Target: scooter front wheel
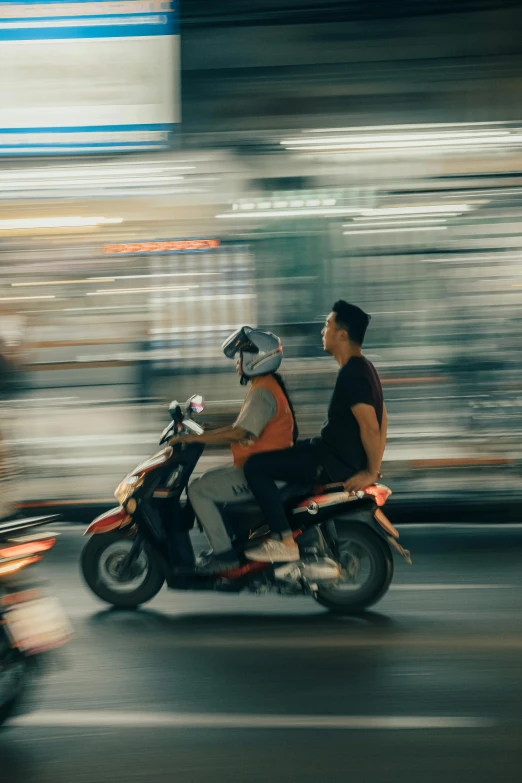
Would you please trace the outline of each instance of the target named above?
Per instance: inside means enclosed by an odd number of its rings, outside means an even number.
[[[123,574],[121,566],[133,545],[133,540],[117,531],[113,531],[104,534],[92,536],[84,547],[81,556],[81,568],[84,579],[91,590],[102,600],[118,608],[133,609],[149,601],[159,592],[165,581],[160,562],[153,552],[148,548],[143,548],[138,557],[129,570]]]

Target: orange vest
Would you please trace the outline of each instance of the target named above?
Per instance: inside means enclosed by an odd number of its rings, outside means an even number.
[[[256,388],[261,387],[267,389],[274,396],[277,405],[276,414],[267,424],[257,439],[247,442],[232,444],[231,448],[234,458],[234,467],[242,467],[250,456],[256,453],[286,449],[293,445],[293,437],[294,419],[287,398],[278,383],[271,374],[254,378],[251,383],[247,397]]]

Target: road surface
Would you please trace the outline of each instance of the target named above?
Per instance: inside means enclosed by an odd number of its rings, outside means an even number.
[[[39,685],[34,709],[0,734],[0,780],[4,783],[223,783],[232,779],[242,783],[332,783],[388,781],[406,783],[514,783],[522,779],[522,528],[403,528],[402,540],[413,552],[413,567],[397,562],[393,588],[374,610],[359,618],[334,618],[310,599],[162,592],[150,605],[135,614],[108,610],[85,589],[76,565],[83,541],[80,529],[65,525],[58,544],[45,565],[45,574],[69,614],[75,629],[74,639],[57,658],[53,669]]]

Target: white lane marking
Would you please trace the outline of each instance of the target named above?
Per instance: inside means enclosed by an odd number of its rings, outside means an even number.
[[[498,531],[522,531],[522,513],[521,516],[521,522],[505,523],[413,523],[409,524],[397,523],[395,526],[406,538],[408,531],[417,531],[421,530],[446,532],[450,531],[474,531],[479,530],[486,533]],[[60,523],[68,526],[61,528],[69,532],[74,532],[78,531],[83,523]],[[106,498],[100,498],[99,505],[110,505]],[[52,503],[52,501],[47,502]]]
[[[390,591],[431,591],[456,590],[511,589],[518,589],[521,585],[495,584],[485,584],[481,583],[473,584],[443,584],[420,583],[416,584],[399,584],[390,586]]]
[[[432,632],[423,637],[413,637],[407,634],[402,638],[393,638],[386,631],[382,632],[378,625],[373,626],[369,622],[364,629],[369,631],[368,635],[357,638],[348,638],[330,635],[310,639],[309,635],[300,637],[293,635],[289,638],[273,640],[270,637],[238,640],[214,639],[187,640],[179,644],[180,647],[206,647],[212,649],[241,647],[258,649],[291,648],[299,637],[299,643],[309,649],[360,649],[378,648],[406,650],[413,649],[427,650],[431,652],[435,650],[449,650],[458,654],[466,650],[522,650],[522,639],[520,635],[472,636],[466,637],[449,635],[434,637]],[[464,620],[469,619],[469,613],[451,613],[447,611],[427,612],[420,613],[421,617],[437,617],[441,619],[454,619]],[[419,613],[397,612],[391,617],[419,617]],[[372,638],[372,632],[377,636]]]
[[[94,711],[42,711],[17,718],[10,723],[22,727],[51,727],[55,728],[84,727],[169,728],[217,729],[242,729],[246,728],[289,729],[309,728],[316,729],[394,729],[407,730],[430,729],[486,728],[495,725],[496,721],[488,718],[476,717],[428,716],[359,716],[337,715],[307,715],[198,713]]]

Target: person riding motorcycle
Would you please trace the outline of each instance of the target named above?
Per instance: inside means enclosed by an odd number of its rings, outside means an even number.
[[[195,442],[218,445],[230,445],[234,463],[211,469],[191,483],[188,489],[189,499],[213,549],[212,556],[196,567],[203,573],[213,573],[236,567],[240,564],[221,515],[218,504],[239,502],[254,499],[245,479],[243,467],[249,457],[255,454],[289,448],[294,444],[298,435],[294,411],[283,381],[277,372],[283,357],[281,339],[270,332],[243,325],[223,343],[222,349],[227,358],[232,359],[239,354],[236,366],[242,385],[250,385],[239,415],[232,426],[208,431],[200,435],[187,434],[173,437],[169,441],[170,445]]]
[[[339,299],[334,304],[321,333],[324,350],[333,356],[340,368],[328,410],[328,415],[318,437],[302,442],[283,452],[257,454],[249,458],[244,468],[245,477],[266,522],[270,527],[270,536],[256,547],[249,548],[246,558],[260,562],[284,562],[298,557],[297,548],[276,481],[317,484],[342,483],[345,491],[352,493],[363,491],[378,479],[387,438],[387,414],[381,382],[374,366],[363,354],[362,347],[371,316],[355,305]]]

